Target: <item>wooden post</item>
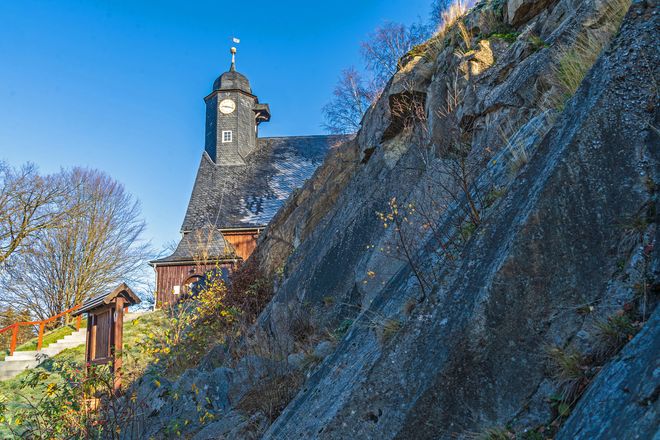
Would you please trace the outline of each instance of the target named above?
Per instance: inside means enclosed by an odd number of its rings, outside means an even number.
[[[116,396],[119,394],[121,387],[121,371],[122,361],[123,339],[123,322],[124,302],[124,298],[118,297],[115,304],[114,311],[114,347],[112,347],[114,382],[113,390]]]
[[[76,330],[80,330],[82,319],[82,315],[78,315],[76,319]]]
[[[88,314],[87,321],[87,328],[85,342],[86,345],[85,350],[86,359],[85,357],[86,369],[88,370],[90,365],[89,361],[91,358],[91,337],[93,317],[91,314]]]
[[[44,322],[40,322],[39,325],[39,330],[37,347],[37,351],[40,351],[42,348],[43,340],[43,336],[45,327],[45,323]]]
[[[91,360],[95,359],[96,341],[96,331],[97,327],[96,318],[94,314],[88,314],[88,323],[94,321],[88,333],[89,341],[89,359]]]
[[[18,329],[18,324],[14,324],[12,327],[12,334],[10,348],[10,357],[14,352],[16,348],[17,343]]]

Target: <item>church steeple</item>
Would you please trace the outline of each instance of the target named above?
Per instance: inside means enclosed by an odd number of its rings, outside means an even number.
[[[206,133],[205,150],[217,165],[238,165],[245,164],[245,160],[249,154],[256,150],[257,144],[258,124],[270,120],[270,112],[267,104],[259,104],[258,98],[253,94],[248,78],[236,71],[235,63],[236,53],[236,47],[231,47],[231,69],[218,77],[213,84],[213,91],[205,98],[206,106]]]

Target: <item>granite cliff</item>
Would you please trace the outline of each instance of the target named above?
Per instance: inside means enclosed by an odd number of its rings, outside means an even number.
[[[657,300],[660,266],[657,240],[658,126],[658,4],[654,1],[559,0],[486,0],[400,61],[400,69],[365,116],[357,137],[334,150],[305,186],[288,200],[265,232],[253,257],[264,273],[276,280],[273,298],[243,341],[243,357],[233,360],[220,346],[176,381],[155,388],[145,381],[139,393],[150,396],[145,436],[164,437],[166,423],[174,417],[196,419],[194,408],[202,404],[215,417],[184,426],[184,432],[194,438],[336,439],[547,438],[652,438],[657,435],[659,335]],[[583,76],[572,68],[590,52],[597,59]],[[576,90],[566,84],[577,76]]]

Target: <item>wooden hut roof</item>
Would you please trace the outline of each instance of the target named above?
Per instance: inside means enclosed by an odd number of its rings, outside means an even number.
[[[75,311],[71,316],[75,316],[89,312],[97,308],[108,304],[116,298],[121,296],[128,301],[128,305],[133,305],[141,302],[140,298],[124,283],[122,283],[110,293],[96,296],[83,302],[81,308]]]

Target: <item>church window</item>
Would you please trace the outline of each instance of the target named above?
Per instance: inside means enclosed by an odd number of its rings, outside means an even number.
[[[232,142],[232,131],[222,131],[222,142],[225,143]]]

